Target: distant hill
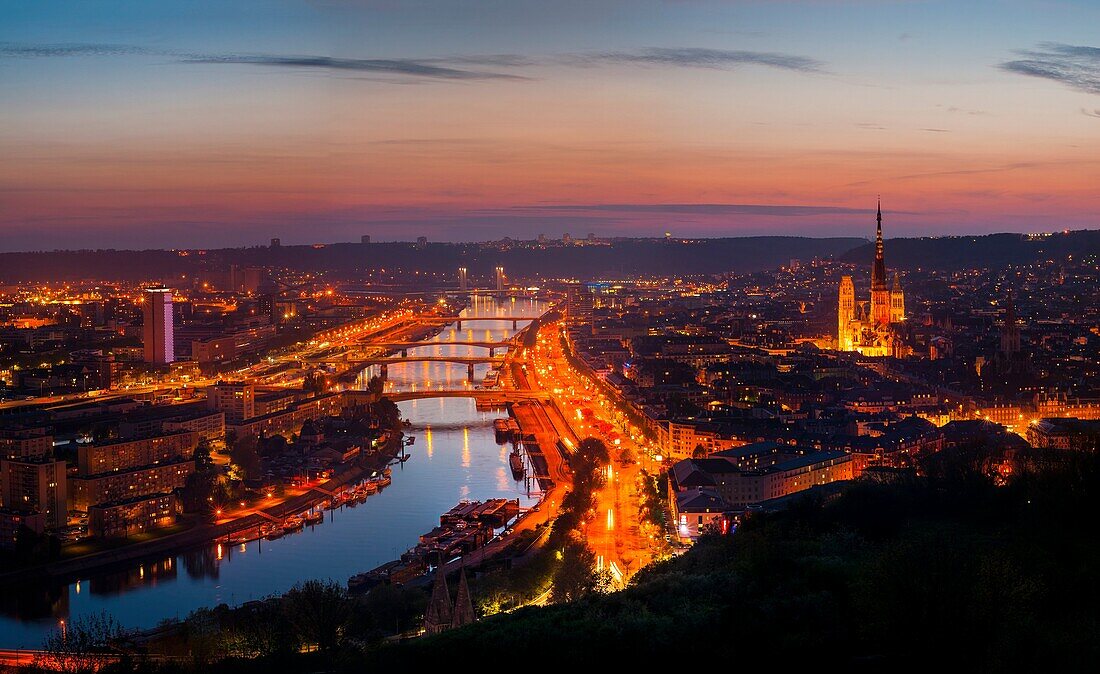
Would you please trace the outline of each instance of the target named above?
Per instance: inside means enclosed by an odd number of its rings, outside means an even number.
[[[100,250],[0,253],[0,282],[94,279],[113,280],[167,279],[204,270],[223,270],[230,264],[322,271],[343,271],[384,268],[448,272],[465,265],[473,276],[487,276],[500,264],[514,278],[532,275],[564,277],[634,276],[644,274],[681,275],[685,274],[759,271],[787,264],[792,257],[804,260],[841,256],[866,241],[856,238],[748,237],[666,242],[652,239],[617,239],[609,245],[578,246],[537,249],[514,247],[505,249],[475,244],[430,243],[422,248],[410,243],[330,244],[322,247],[306,246],[260,247],[181,252],[157,250],[135,251]]]
[[[205,270],[220,271],[231,265],[342,272],[383,268],[410,271],[449,273],[465,265],[473,277],[488,277],[499,264],[514,278],[538,276],[563,278],[631,277],[645,274],[680,275],[762,271],[786,264],[792,259],[833,258],[864,265],[872,262],[874,243],[858,238],[763,237],[689,240],[617,239],[606,245],[535,248],[515,247],[508,248],[477,244],[431,243],[421,248],[411,243],[338,244],[179,251],[151,250],[138,251],[103,250],[0,253],[0,282],[39,281],[173,279]],[[916,267],[947,269],[992,267],[1100,254],[1100,230],[1086,230],[1039,237],[1017,234],[997,234],[981,236],[889,239],[885,250],[890,268],[911,269]]]
[[[1024,234],[997,234],[978,236],[938,237],[888,239],[885,243],[885,254],[888,267],[905,269],[926,268],[947,270],[980,267],[991,268],[1040,262],[1046,260],[1063,260],[1070,255],[1081,258],[1091,255],[1100,255],[1100,230],[1082,230],[1035,237]],[[874,256],[874,245],[872,241],[856,248],[843,255],[841,260],[870,266]]]

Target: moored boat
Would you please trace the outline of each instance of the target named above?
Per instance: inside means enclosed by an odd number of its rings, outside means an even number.
[[[513,476],[517,480],[522,479],[525,473],[525,468],[522,457],[518,449],[514,449],[509,456],[509,463]]]

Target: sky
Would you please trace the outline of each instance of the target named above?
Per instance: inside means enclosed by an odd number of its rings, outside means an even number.
[[[546,236],[741,236],[745,235],[872,236],[875,199],[882,195],[886,237],[1098,228],[1100,214],[1100,2],[1089,0],[237,0],[0,1],[0,251],[96,248],[202,247],[348,241],[369,233],[375,240],[473,241]]]

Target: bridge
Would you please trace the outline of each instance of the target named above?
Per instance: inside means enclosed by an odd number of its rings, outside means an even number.
[[[339,362],[349,365],[356,365],[369,366],[376,365],[380,366],[379,376],[385,381],[388,377],[388,365],[419,362],[432,362],[451,363],[468,366],[468,379],[473,382],[474,376],[474,366],[478,364],[499,364],[504,362],[504,358],[496,356],[418,356],[414,355],[405,357],[385,357],[361,359],[349,358]]]
[[[527,297],[536,296],[540,294],[549,295],[558,295],[562,293],[546,289],[535,290],[521,289],[510,289],[498,290],[491,288],[469,288],[464,290],[456,286],[441,286],[430,289],[424,290],[416,290],[393,287],[373,287],[369,289],[340,289],[341,294],[346,295],[375,296],[431,296],[446,295],[450,296],[465,295],[478,295]]]
[[[411,348],[439,346],[465,346],[485,348],[489,350],[489,356],[494,357],[497,349],[507,349],[514,344],[510,341],[489,341],[460,340],[456,341],[417,341],[395,342],[370,342],[368,346],[390,349],[399,349],[403,358],[407,356],[407,350]]]
[[[441,398],[470,398],[479,401],[491,401],[503,404],[528,401],[546,402],[550,400],[550,396],[547,392],[539,390],[523,390],[460,389],[456,390],[432,390],[397,392],[385,392],[385,397],[395,402],[401,402],[415,400]]]
[[[533,321],[541,318],[541,315],[532,315],[482,316],[474,315],[472,316],[427,316],[417,317],[417,322],[433,324],[441,323],[443,324],[456,323],[458,329],[462,329],[462,322],[487,321],[511,322],[513,329],[517,329],[519,321]]]

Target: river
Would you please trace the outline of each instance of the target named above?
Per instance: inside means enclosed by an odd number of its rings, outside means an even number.
[[[274,541],[259,541],[237,546],[211,544],[118,571],[91,574],[77,582],[15,591],[7,589],[0,601],[0,648],[37,648],[58,623],[101,612],[111,614],[127,628],[150,628],[165,619],[184,619],[193,610],[225,603],[235,605],[285,591],[306,579],[332,579],[342,584],[352,575],[378,566],[416,544],[420,535],[438,524],[439,515],[463,499],[520,498],[521,505],[532,505],[521,482],[513,481],[507,459],[508,449],[495,443],[492,420],[504,413],[477,412],[473,399],[445,398],[401,402],[402,415],[413,423],[405,432],[416,438],[410,461],[394,467],[392,484],[357,507],[328,512],[325,523]],[[388,366],[388,391],[468,387],[466,365],[424,362]],[[431,340],[441,344],[410,349],[409,355],[485,355],[484,348],[445,344],[449,341],[500,341],[514,334],[511,321],[464,321],[460,332],[453,323]],[[545,306],[531,299],[501,300],[476,296],[464,315],[538,315]],[[475,365],[476,380],[481,381],[490,365]],[[363,385],[371,373],[364,372],[359,381]]]

